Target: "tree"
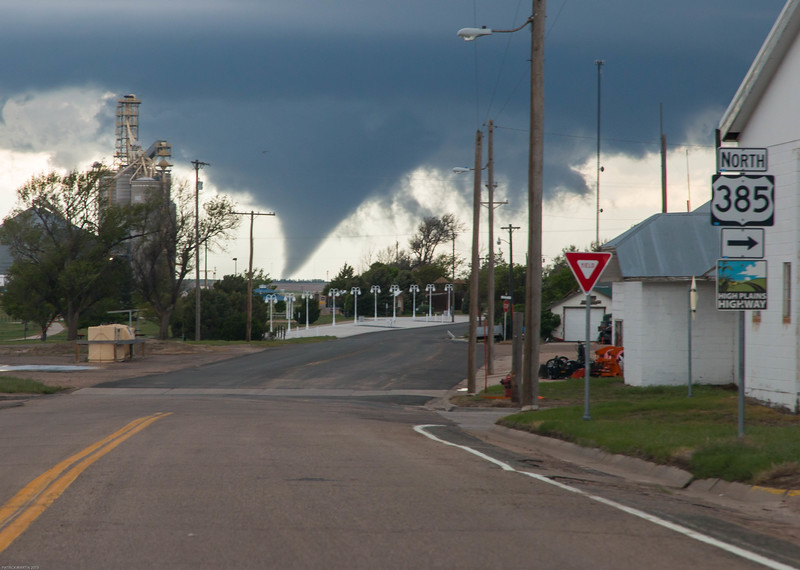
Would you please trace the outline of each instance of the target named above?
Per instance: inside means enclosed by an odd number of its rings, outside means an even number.
[[[201,310],[202,314],[201,331],[202,337],[209,340],[246,340],[247,280],[243,275],[226,275],[210,289],[201,290]],[[176,332],[184,334],[194,330],[195,316],[194,296],[183,299],[181,306],[176,312],[173,327]],[[253,315],[251,326],[251,340],[261,339],[266,331],[266,324],[268,317],[268,308],[257,296],[252,305]]]
[[[453,214],[445,214],[440,217],[433,216],[424,218],[418,226],[417,231],[409,240],[409,247],[415,258],[415,266],[433,264],[436,248],[443,242],[455,239],[462,229],[462,227]]]
[[[0,300],[4,311],[9,315],[23,321],[30,321],[36,324],[41,332],[41,340],[46,341],[46,331],[49,325],[58,314],[58,310],[48,299],[48,287],[44,287],[37,267],[29,265],[12,265],[13,274],[9,278],[6,288]]]
[[[17,191],[18,207],[6,218],[0,231],[0,241],[8,247],[14,259],[9,275],[9,281],[16,279],[20,282],[6,292],[5,306],[22,308],[27,304],[12,296],[29,293],[40,300],[42,312],[48,304],[66,320],[68,340],[76,340],[80,317],[102,299],[114,295],[119,288],[117,265],[113,260],[124,250],[123,243],[139,236],[130,230],[139,209],[128,206],[118,206],[105,203],[106,190],[104,182],[108,180],[109,171],[101,166],[86,172],[72,171],[63,175],[54,172],[34,177]]]
[[[305,324],[306,320],[306,300],[301,298],[294,303],[293,316],[298,324],[298,326]],[[308,323],[311,324],[318,320],[321,313],[318,298],[313,297],[308,300]]]
[[[184,279],[194,269],[195,257],[195,220],[194,191],[184,182],[173,187],[171,196],[155,191],[149,192],[143,213],[139,219],[139,232],[147,236],[132,243],[131,264],[135,289],[154,311],[159,323],[159,338],[163,340],[168,337],[170,321],[181,293]],[[199,244],[201,248],[214,247],[239,225],[240,219],[234,212],[234,204],[225,196],[212,199],[204,204],[205,216],[199,220]]]

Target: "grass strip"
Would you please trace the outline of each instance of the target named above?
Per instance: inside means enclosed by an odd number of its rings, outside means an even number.
[[[585,446],[683,468],[699,478],[716,478],[753,484],[768,484],[778,477],[800,489],[800,440],[797,436],[800,416],[751,402],[745,407],[745,437],[740,439],[737,432],[738,402],[735,387],[698,385],[693,387],[693,398],[688,398],[686,386],[632,387],[617,378],[592,378],[591,383],[590,406],[591,420],[584,420],[583,381],[569,380],[539,383],[545,409],[513,414],[499,420],[501,425],[573,442]]]
[[[9,394],[53,394],[64,390],[65,388],[54,386],[50,386],[33,380],[8,376],[0,376],[0,393]]]

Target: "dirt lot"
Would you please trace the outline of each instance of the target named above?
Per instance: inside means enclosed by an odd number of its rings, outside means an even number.
[[[13,370],[2,374],[35,380],[48,385],[75,388],[89,387],[99,383],[160,373],[191,367],[196,367],[209,363],[263,350],[265,346],[261,344],[237,344],[225,346],[192,345],[176,341],[161,341],[147,339],[144,357],[140,356],[141,346],[135,347],[135,357],[131,360],[117,362],[87,363],[87,347],[81,347],[79,363],[75,357],[75,343],[68,342],[36,344],[0,345],[0,366],[40,365],[83,366],[90,369],[65,372],[57,372]]]

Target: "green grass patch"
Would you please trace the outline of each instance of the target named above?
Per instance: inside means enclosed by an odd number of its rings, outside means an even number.
[[[693,386],[693,398],[688,398],[686,386],[663,386],[642,388],[627,386],[618,378],[592,378],[590,390],[590,420],[584,420],[584,382],[572,380],[540,383],[540,392],[548,409],[514,414],[499,420],[502,425],[562,439],[585,446],[685,468],[698,478],[713,478],[750,483],[765,483],[765,474],[779,466],[794,465],[800,482],[800,439],[797,435],[800,424],[800,416],[748,402],[745,411],[745,439],[738,438],[738,405],[737,392],[729,386]]]
[[[33,380],[26,379],[9,376],[0,376],[0,393],[9,394],[52,394],[64,390],[64,388],[55,386],[49,386]]]

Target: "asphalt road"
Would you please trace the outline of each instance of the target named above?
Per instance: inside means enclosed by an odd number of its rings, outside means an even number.
[[[268,349],[262,352],[204,366],[201,373],[191,368],[168,374],[98,384],[97,388],[240,388],[383,390],[401,389],[408,390],[446,390],[459,383],[466,375],[467,343],[454,342],[448,331],[456,335],[467,334],[467,324],[457,324],[415,329],[385,331],[348,337],[329,342],[291,345]]]
[[[757,568],[762,566],[722,547],[706,543],[616,507],[623,502],[681,524],[695,525],[769,560],[800,562],[800,551],[787,541],[768,541],[767,530],[748,540],[740,535],[747,524],[698,501],[678,501],[660,490],[604,481],[554,459],[491,447],[461,430],[443,414],[397,398],[393,390],[436,390],[451,387],[462,379],[466,344],[450,340],[445,327],[414,332],[395,331],[258,354],[182,372],[118,382],[102,389],[40,399],[0,413],[0,567],[77,568],[633,568]],[[344,390],[387,393],[377,400],[340,395]],[[269,389],[288,390],[288,396],[262,395]],[[297,392],[299,382],[308,395]]]

